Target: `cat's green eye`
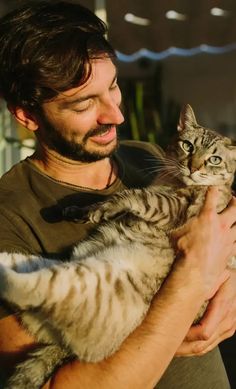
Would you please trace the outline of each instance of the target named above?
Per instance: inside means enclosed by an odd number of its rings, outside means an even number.
[[[186,140],[182,141],[181,140],[180,144],[182,148],[185,152],[187,152],[191,153],[194,149],[194,148],[191,142]]]
[[[221,157],[217,156],[212,156],[207,160],[213,165],[219,165],[221,163],[222,159]]]

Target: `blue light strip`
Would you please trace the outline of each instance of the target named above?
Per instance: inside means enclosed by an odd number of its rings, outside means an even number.
[[[204,44],[200,45],[200,46],[189,49],[184,49],[175,47],[171,47],[161,52],[155,52],[145,49],[141,49],[133,54],[127,55],[117,51],[116,52],[118,60],[125,62],[133,62],[145,57],[146,58],[157,61],[162,60],[171,56],[177,56],[188,57],[203,53],[214,54],[222,54],[236,50],[236,43],[232,43],[222,47],[217,47],[211,46]]]

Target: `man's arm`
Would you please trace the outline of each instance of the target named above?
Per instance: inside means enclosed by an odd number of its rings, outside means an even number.
[[[236,330],[236,269],[232,269],[229,274],[230,274],[229,278],[222,284],[211,299],[209,303],[205,314],[198,325],[192,326],[188,332],[183,342],[177,351],[176,356],[186,356],[203,355],[210,351],[224,340],[233,336]],[[236,199],[233,198],[229,207],[223,213],[223,217],[232,211],[232,219],[234,216]]]
[[[14,315],[10,315],[0,320],[0,376],[8,376],[13,366],[22,361],[25,357],[27,351],[31,350],[35,346],[35,342],[33,338],[24,330]]]

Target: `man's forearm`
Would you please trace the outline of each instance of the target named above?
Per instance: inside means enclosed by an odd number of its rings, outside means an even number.
[[[60,389],[81,389],[105,389],[109,388],[118,389],[129,388],[144,389],[152,389],[159,380],[172,359],[177,349],[183,340],[188,330],[204,299],[204,294],[200,292],[201,288],[196,288],[196,278],[194,278],[192,284],[188,281],[187,286],[183,281],[184,274],[181,269],[181,278],[178,270],[170,275],[167,281],[153,301],[152,305],[146,317],[143,322],[124,342],[119,351],[105,361],[96,364],[80,363],[77,361],[68,364],[60,369],[55,376],[45,388]]]

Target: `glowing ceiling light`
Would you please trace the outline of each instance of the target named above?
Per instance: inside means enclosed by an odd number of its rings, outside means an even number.
[[[187,19],[187,15],[183,14],[180,13],[173,10],[168,10],[170,11],[167,11],[165,15],[167,19],[172,19],[176,20],[183,21]]]
[[[150,25],[151,21],[149,19],[141,17],[135,16],[135,15],[131,13],[127,13],[124,17],[124,19],[128,22],[139,25],[145,26]]]
[[[226,16],[230,13],[229,12],[220,8],[216,7],[213,8],[212,7],[210,11],[211,15],[216,16]]]
[[[160,61],[172,56],[191,57],[203,53],[213,55],[218,55],[228,53],[236,50],[236,43],[232,43],[222,47],[208,46],[210,45],[203,44],[199,46],[188,49],[186,49],[175,47],[171,47],[161,52],[154,52],[143,48],[136,52],[132,54],[127,55],[117,51],[116,52],[118,60],[125,62],[133,62],[145,57],[151,60]]]

